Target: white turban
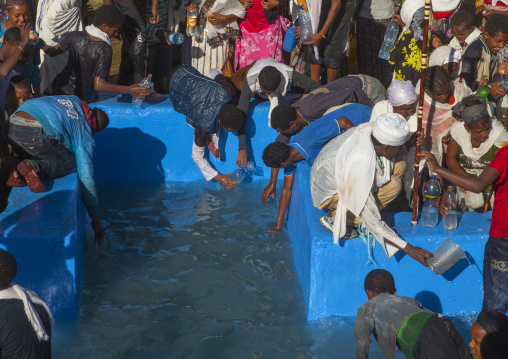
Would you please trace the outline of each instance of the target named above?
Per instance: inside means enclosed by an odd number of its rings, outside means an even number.
[[[413,104],[417,102],[418,96],[413,85],[412,85],[411,81],[402,81],[394,80],[389,90],[389,101],[390,105],[395,107],[397,106]]]
[[[410,131],[410,126],[407,120],[399,114],[393,113],[387,113],[378,117],[375,122],[372,134],[381,144],[392,146],[401,146],[406,142]]]
[[[456,63],[460,64],[461,60],[461,53],[455,49],[449,46],[441,46],[433,51],[430,57],[429,62],[429,66],[440,66],[444,65],[448,63]]]
[[[409,29],[414,15],[419,9],[424,7],[425,5],[425,0],[405,0],[404,3],[401,8],[400,12],[401,16],[401,20],[404,22],[405,26],[402,31],[405,31]]]

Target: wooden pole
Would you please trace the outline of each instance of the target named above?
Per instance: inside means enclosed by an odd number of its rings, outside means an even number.
[[[425,89],[425,84],[426,70],[428,62],[427,60],[428,56],[428,44],[429,22],[431,11],[431,0],[425,0],[425,11],[423,27],[423,36],[422,53],[421,68],[420,93],[418,107],[418,114],[417,131],[422,131],[423,106]],[[417,226],[418,197],[419,177],[419,165],[420,161],[419,157],[420,147],[417,143],[415,154],[415,160],[413,192],[412,226]]]

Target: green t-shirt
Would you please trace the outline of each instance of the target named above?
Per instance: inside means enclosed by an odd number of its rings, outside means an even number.
[[[419,312],[409,316],[402,324],[399,329],[397,333],[397,341],[399,345],[400,350],[405,354],[407,359],[414,359],[413,350],[415,346],[419,336],[425,325],[430,318],[436,315],[435,313],[423,312]]]

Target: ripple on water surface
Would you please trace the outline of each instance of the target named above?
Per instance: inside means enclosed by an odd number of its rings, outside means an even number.
[[[76,326],[57,323],[53,340],[54,358],[338,358],[354,358],[354,341],[352,337],[353,318],[332,318],[306,323],[305,305],[299,281],[294,267],[290,240],[285,232],[273,237],[261,231],[274,226],[277,210],[276,203],[262,204],[260,197],[264,184],[249,184],[231,191],[224,190],[211,183],[198,182],[193,184],[133,185],[104,185],[99,188],[101,203],[101,219],[105,225],[106,241],[99,251],[90,246],[85,261],[81,315]],[[373,345],[370,358],[384,358],[378,346]]]

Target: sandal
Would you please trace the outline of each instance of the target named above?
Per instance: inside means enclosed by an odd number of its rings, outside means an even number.
[[[17,170],[15,165],[10,157],[4,157],[3,160],[6,166],[6,171],[9,175],[9,176],[6,182],[7,186],[12,187],[23,187],[27,185],[25,180],[21,176]]]
[[[41,193],[46,191],[44,184],[41,181],[36,171],[36,167],[28,161],[24,160],[17,165],[17,169],[24,178],[25,179],[30,190],[35,193]]]

